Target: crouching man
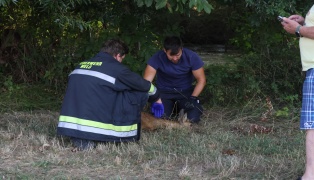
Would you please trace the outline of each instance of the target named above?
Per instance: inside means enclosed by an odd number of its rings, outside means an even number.
[[[157,90],[151,82],[144,79],[139,75],[133,72],[121,63],[128,51],[128,47],[120,40],[116,39],[112,39],[105,42],[99,53],[89,60],[80,63],[69,76],[68,85],[62,106],[57,129],[57,134],[71,137],[72,142],[79,150],[83,150],[91,148],[95,146],[95,142],[114,142],[137,141],[140,139],[141,123],[141,112],[147,101],[151,102],[155,102],[159,97]]]

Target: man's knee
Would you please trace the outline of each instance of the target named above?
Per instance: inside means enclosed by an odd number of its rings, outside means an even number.
[[[200,115],[192,115],[188,113],[187,116],[187,118],[191,121],[189,122],[196,123],[200,122]]]
[[[193,123],[198,123],[200,120],[202,113],[203,115],[203,110],[202,106],[199,105],[199,106],[194,107],[193,109],[186,112],[187,114],[187,118]]]

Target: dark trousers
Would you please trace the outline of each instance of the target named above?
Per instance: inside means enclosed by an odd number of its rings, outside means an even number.
[[[95,142],[90,140],[83,139],[72,137],[71,136],[71,140],[74,146],[78,148],[80,150],[86,150],[91,149],[95,147]]]
[[[160,91],[160,95],[162,102],[164,106],[164,116],[169,119],[173,119],[176,118],[181,109],[185,109],[185,105],[186,101],[191,95],[194,89],[190,89],[188,90],[183,90],[185,91],[179,90],[166,90],[168,91],[162,90]],[[195,106],[193,109],[185,110],[185,113],[187,113],[187,117],[191,122],[196,123],[200,121],[200,116],[202,115],[203,109],[201,105],[199,104],[194,104]]]

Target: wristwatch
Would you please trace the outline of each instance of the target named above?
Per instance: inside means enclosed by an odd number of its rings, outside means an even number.
[[[298,25],[295,31],[295,35],[298,37],[302,37],[302,35],[300,33],[300,28],[303,26],[299,25],[299,27]]]

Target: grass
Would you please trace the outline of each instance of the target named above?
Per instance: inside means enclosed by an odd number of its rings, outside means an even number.
[[[143,131],[141,139],[138,143],[100,144],[93,150],[77,152],[72,152],[72,146],[67,138],[56,136],[56,128],[58,121],[60,102],[59,98],[46,91],[42,94],[30,95],[22,88],[10,93],[13,101],[6,95],[8,92],[1,93],[0,134],[0,179],[100,179],[119,180],[148,179],[215,180],[288,179],[295,179],[303,173],[305,157],[304,142],[305,136],[304,132],[299,130],[299,124],[297,116],[277,117],[274,112],[262,121],[261,116],[266,109],[266,102],[254,102],[238,108],[206,107],[201,123],[190,130],[183,129],[177,130],[162,129],[154,132]],[[43,98],[50,94],[50,99]],[[24,103],[19,104],[17,100]]]
[[[48,109],[56,111],[59,110],[62,102],[62,95],[57,95],[61,93],[53,90],[47,86],[35,84],[25,84],[17,85],[13,84],[8,87],[0,89],[0,112],[17,111],[30,111],[34,109],[42,109],[40,110]]]

